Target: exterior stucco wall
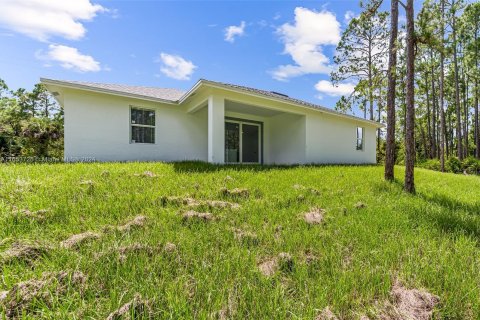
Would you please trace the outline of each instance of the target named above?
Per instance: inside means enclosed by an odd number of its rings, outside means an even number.
[[[351,164],[372,164],[376,163],[376,128],[354,120],[343,119],[323,113],[315,112],[309,112],[306,117],[306,163]],[[356,150],[356,131],[357,127],[364,127],[364,150]]]
[[[305,116],[285,113],[283,114],[276,115],[270,118],[270,163],[281,164],[302,164],[306,162],[306,125]]]
[[[101,94],[90,93],[74,90],[67,90],[64,99],[65,123],[65,157],[69,160],[80,160],[88,156],[99,161],[165,161],[198,160],[207,161],[207,109],[201,110],[193,114],[188,114],[182,106],[162,104]],[[130,109],[131,105],[155,110],[156,121],[155,136],[155,144],[130,144]]]
[[[360,164],[376,162],[376,129],[374,125],[359,121],[266,99],[218,90],[202,92],[193,99],[181,105],[170,105],[104,94],[70,89],[64,91],[65,129],[65,157],[70,160],[79,160],[89,157],[99,161],[168,161],[197,160],[208,161],[208,125],[209,97],[220,97],[217,103],[210,106],[214,113],[210,116],[218,123],[209,130],[222,134],[222,139],[217,139],[218,134],[211,137],[216,153],[212,152],[220,161],[224,153],[224,129],[223,116],[263,122],[263,163],[268,164],[339,163]],[[130,105],[156,110],[155,144],[130,144]],[[276,111],[272,116],[234,112],[224,109],[223,102],[226,98],[232,101],[240,101],[248,105]],[[364,151],[356,151],[356,129],[359,125],[364,128]],[[220,117],[215,109],[222,109],[225,113]],[[188,112],[195,105],[202,106],[193,112]]]

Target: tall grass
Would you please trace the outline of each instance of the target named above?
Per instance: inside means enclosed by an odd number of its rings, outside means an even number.
[[[25,317],[56,318],[103,318],[139,293],[152,304],[154,318],[214,318],[219,311],[229,306],[234,310],[233,319],[312,319],[327,305],[341,318],[358,318],[361,314],[374,315],[375,305],[388,298],[393,281],[400,279],[409,287],[424,288],[440,297],[441,302],[436,311],[436,316],[452,319],[477,318],[480,314],[480,248],[480,181],[478,177],[446,174],[420,169],[416,170],[417,196],[402,193],[401,182],[387,183],[382,180],[383,168],[374,166],[269,167],[251,166],[217,166],[199,163],[93,163],[83,164],[1,165],[0,170],[0,252],[7,250],[16,241],[35,241],[52,245],[50,251],[30,264],[20,260],[1,264],[0,291],[9,290],[18,282],[40,277],[44,271],[77,270],[88,276],[85,292],[70,289],[47,304],[39,300]],[[212,209],[215,220],[207,222],[185,222],[180,215],[186,208],[173,205],[162,206],[158,198],[177,195],[203,199],[219,199],[239,202],[241,210]],[[86,231],[101,232],[105,226],[121,224],[138,215],[146,215],[146,226],[126,233],[111,232],[74,250],[61,249],[57,244],[72,235]],[[256,267],[259,262],[282,252],[291,253],[294,265],[291,270],[277,272],[273,277],[264,277]],[[162,248],[168,241],[177,245],[176,253],[131,252],[122,262],[116,249],[131,244],[142,244]],[[313,207],[326,209],[324,224],[308,225],[301,216]],[[225,199],[219,192],[221,187],[249,189],[249,198]],[[49,209],[46,219],[36,220],[16,214],[19,209]],[[240,241],[234,237],[234,228],[256,233],[256,241]],[[147,170],[153,172],[157,177],[135,176]],[[398,176],[403,176],[402,168],[396,168]],[[306,263],[308,255],[317,258]],[[360,201],[365,208],[355,208]]]

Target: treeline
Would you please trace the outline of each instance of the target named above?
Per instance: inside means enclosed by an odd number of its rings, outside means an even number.
[[[34,159],[34,161],[40,161],[43,159],[57,159],[62,160],[63,156],[63,110],[42,84],[36,84],[31,92],[21,88],[14,91],[9,89],[4,80],[0,79],[0,161],[13,161],[22,157]]]
[[[387,12],[379,9],[382,1],[361,2],[362,13],[351,20],[340,41],[334,60],[337,66],[331,77],[334,83],[352,80],[357,84],[352,95],[341,97],[335,109],[348,113],[354,108],[362,109],[364,117],[384,123],[394,131],[390,134],[393,138],[390,142],[384,132],[378,131],[378,162],[386,161],[388,165],[387,143],[392,146],[394,162],[398,164],[406,164],[405,158],[408,154],[408,105],[409,99],[408,84],[413,80],[412,100],[413,104],[412,112],[413,156],[417,165],[425,166],[444,171],[446,163],[459,163],[462,168],[480,158],[479,105],[480,89],[480,2],[467,3],[463,0],[425,0],[421,9],[411,21],[409,33],[409,15],[413,16],[413,1],[390,0],[391,10]],[[412,74],[413,79],[409,78],[409,35],[411,40]],[[387,107],[389,98],[395,102],[390,111]],[[402,9],[407,19],[398,19],[402,16]]]

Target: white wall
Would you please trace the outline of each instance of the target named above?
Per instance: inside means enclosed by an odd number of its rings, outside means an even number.
[[[306,162],[306,133],[305,116],[284,113],[270,117],[270,154],[269,159],[270,163],[283,164],[301,164]]]
[[[64,100],[65,122],[65,158],[78,158],[91,157],[99,161],[114,161],[155,160],[168,161],[191,160],[207,160],[207,109],[201,110],[193,114],[188,114],[183,106],[162,104],[101,94],[90,93],[74,90],[66,90]],[[155,144],[130,144],[130,105],[154,109],[156,118]]]
[[[317,112],[309,112],[306,118],[306,163],[331,163],[354,164],[371,164],[376,163],[376,128],[354,120],[344,119],[323,113]],[[364,150],[360,151],[356,149],[356,131],[357,127],[364,127]]]
[[[99,161],[142,161],[151,160],[166,161],[197,160],[208,161],[208,107],[204,107],[193,113],[187,113],[188,108],[206,98],[200,94],[197,99],[183,105],[170,105],[70,89],[64,91],[65,129],[65,158],[82,158],[91,157]],[[343,118],[314,110],[294,106],[284,103],[241,94],[222,91],[211,91],[208,95],[214,94],[222,97],[273,110],[284,112],[273,116],[262,116],[225,111],[225,116],[261,121],[264,123],[263,154],[265,164],[328,163],[349,163],[353,164],[376,163],[376,130],[374,126],[353,119]],[[130,105],[154,109],[156,113],[156,144],[130,144]],[[365,147],[363,151],[356,151],[356,126],[365,127]]]

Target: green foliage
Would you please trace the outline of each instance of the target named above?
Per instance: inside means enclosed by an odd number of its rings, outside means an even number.
[[[438,159],[428,159],[428,160],[418,163],[417,166],[423,168],[436,171],[441,171],[441,167],[440,162]]]
[[[469,174],[479,174],[480,172],[480,160],[471,156],[466,158],[465,158],[462,163],[462,167],[465,172]]]
[[[29,92],[21,88],[14,92],[8,91],[8,87],[3,80],[0,79],[0,158],[24,156],[33,157],[50,157],[63,158],[63,111],[46,89],[42,84],[35,85],[33,91]]]
[[[463,166],[461,161],[456,157],[451,157],[446,161],[445,166],[447,171],[450,172],[455,173],[459,173],[463,172]]]

